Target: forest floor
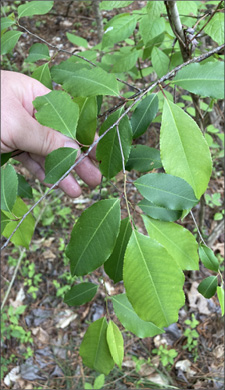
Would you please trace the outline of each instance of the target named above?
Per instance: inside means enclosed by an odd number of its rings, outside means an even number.
[[[98,374],[83,366],[79,353],[79,347],[89,323],[100,318],[106,311],[105,296],[121,293],[125,290],[121,282],[114,285],[101,267],[85,278],[100,285],[99,291],[94,300],[78,308],[69,308],[62,300],[63,292],[72,281],[67,260],[64,254],[65,247],[68,242],[73,225],[84,209],[88,207],[97,199],[112,197],[119,192],[123,192],[123,174],[118,174],[111,184],[103,180],[102,187],[92,190],[80,181],[82,188],[82,195],[76,199],[70,199],[59,190],[55,190],[50,196],[41,203],[41,207],[36,212],[36,216],[41,213],[29,250],[24,250],[23,259],[6,304],[15,308],[26,304],[26,309],[18,318],[18,323],[34,339],[32,343],[21,338],[12,337],[2,342],[3,363],[7,369],[4,373],[1,385],[1,389],[83,389],[86,382],[93,384],[94,379]],[[206,300],[196,290],[200,280],[212,274],[201,265],[199,271],[185,273],[186,278],[184,288],[186,299],[185,305],[180,311],[178,323],[170,326],[163,335],[142,339],[123,329],[116,316],[111,313],[112,318],[123,331],[125,344],[125,357],[121,371],[117,366],[105,379],[104,389],[164,388],[189,389],[222,389],[224,372],[224,325],[217,296]],[[76,34],[88,40],[90,47],[94,46],[97,41],[96,25],[91,6],[84,2],[76,2],[76,7],[71,5],[66,17],[69,2],[56,2],[51,13],[44,16],[21,20],[21,24],[42,38],[71,52],[74,46],[66,39],[66,32],[70,32],[74,29]],[[21,252],[11,244],[3,251],[1,271],[2,277],[1,294],[3,298],[13,274]],[[29,74],[31,70],[22,63],[28,53],[29,47],[39,40],[25,33],[11,61],[12,69]],[[220,192],[222,200],[224,188],[222,166],[218,161],[207,191],[209,195]],[[206,238],[211,234],[219,223],[213,217],[218,208],[205,204],[204,210],[203,230]],[[163,366],[161,357],[151,351],[161,345],[177,350],[177,355],[172,365]],[[38,199],[45,189],[18,163],[16,167],[34,189],[34,199]],[[138,141],[150,146],[155,146],[158,141],[159,123],[155,122],[149,131]],[[191,327],[184,321],[197,319],[193,327],[198,336],[193,338],[190,352],[185,347],[188,341],[183,332]],[[220,231],[213,242],[212,249],[223,258],[224,254],[223,235]],[[127,194],[132,205],[137,203],[139,196],[131,184]],[[196,229],[191,217],[187,216],[183,225],[196,235]],[[137,208],[135,215],[135,222],[141,232],[145,231]],[[68,58],[65,53],[60,53],[57,57],[58,62]],[[129,177],[131,182],[137,178],[137,172],[130,172]],[[10,385],[5,378],[14,369]],[[118,11],[106,12],[104,17],[109,18]],[[29,283],[37,289],[28,294]],[[199,210],[196,206],[194,214],[198,222]],[[125,203],[121,217],[126,217]],[[34,263],[35,273],[28,267]],[[34,200],[25,202],[31,205]],[[105,286],[100,284],[105,279]],[[140,1],[140,5],[146,2]],[[31,350],[27,349],[28,344]]]

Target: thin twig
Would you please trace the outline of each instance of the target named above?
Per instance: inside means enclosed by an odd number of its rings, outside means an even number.
[[[200,238],[201,240],[204,244],[204,245],[208,246],[207,245],[204,240],[201,233],[197,223],[193,214],[192,209],[190,212],[191,215],[197,230]]]
[[[104,136],[113,128],[119,124],[123,117],[127,115],[127,114],[137,102],[141,100],[144,96],[158,85],[171,78],[175,76],[177,72],[186,66],[193,63],[200,62],[209,57],[222,50],[225,46],[224,44],[206,53],[192,59],[191,59],[184,63],[179,65],[155,82],[145,89],[135,95],[136,97],[133,102],[124,112],[118,119],[115,123],[110,126],[99,138],[94,141],[92,145],[88,148],[87,152],[80,156],[78,160],[74,163],[58,181],[50,187],[48,191],[36,202],[22,218],[14,230],[5,243],[1,248],[2,251],[8,244],[10,240],[24,220],[33,210],[50,192],[53,189],[79,164],[84,160]]]
[[[209,18],[200,30],[191,38],[189,42],[191,43],[193,40],[197,38],[197,37],[201,32],[202,31],[203,31],[207,24],[208,24],[215,14],[220,6],[223,2],[223,0],[217,5],[217,6],[213,12],[210,16]]]

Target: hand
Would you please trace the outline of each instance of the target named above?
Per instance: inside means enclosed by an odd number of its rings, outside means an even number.
[[[14,158],[23,163],[25,167],[41,181],[45,178],[44,166],[45,162],[45,157],[52,151],[61,147],[70,147],[79,150],[78,157],[80,154],[79,145],[73,140],[67,137],[59,132],[47,127],[40,125],[34,117],[34,108],[31,102],[38,96],[43,96],[51,91],[38,81],[28,76],[16,72],[6,71],[1,71],[1,109],[2,113],[1,118],[1,153],[6,153],[18,150],[23,152]],[[95,159],[94,150],[91,151],[90,157],[86,157],[75,169],[80,178],[91,187],[96,187],[101,181],[101,174],[98,169],[93,163],[91,159]],[[81,188],[71,173],[58,185],[69,197],[78,197],[81,193]]]

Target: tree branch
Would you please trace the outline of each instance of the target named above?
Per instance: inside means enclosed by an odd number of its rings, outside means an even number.
[[[36,202],[22,218],[12,233],[4,244],[1,248],[2,251],[8,244],[10,240],[24,220],[32,211],[43,199],[47,197],[51,190],[55,188],[73,169],[84,160],[98,143],[113,127],[118,126],[123,117],[131,110],[134,105],[143,98],[146,94],[152,90],[158,85],[170,79],[175,76],[177,72],[186,66],[193,63],[197,63],[202,61],[211,56],[221,51],[225,46],[224,44],[212,50],[199,56],[189,60],[184,63],[179,65],[165,75],[143,90],[134,95],[133,99],[134,99],[133,103],[129,106],[113,125],[112,125],[96,140],[92,144],[88,149],[86,153],[79,157],[79,158],[67,171],[56,183],[52,185],[46,193]]]

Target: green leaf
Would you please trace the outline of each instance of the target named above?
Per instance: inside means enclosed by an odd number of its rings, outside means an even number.
[[[99,5],[99,8],[102,10],[111,10],[115,8],[119,8],[126,7],[132,3],[134,2],[132,1],[126,1],[122,0],[124,1],[101,1]]]
[[[139,51],[131,49],[127,47],[125,48],[130,50],[123,50],[121,49],[120,53],[116,53],[116,52],[111,55],[110,56],[112,60],[113,64],[111,71],[114,73],[122,73],[127,72],[134,67],[141,52],[139,49]]]
[[[206,278],[199,284],[198,289],[199,293],[201,293],[204,297],[209,299],[210,298],[216,293],[217,289],[217,284],[218,284],[217,280],[217,276],[211,276]]]
[[[141,194],[148,200],[152,202],[158,206],[164,207],[173,210],[185,210],[193,207],[198,201],[195,196],[193,190],[189,184],[185,182],[185,180],[179,178],[168,174],[160,173],[151,173],[143,176],[136,180],[134,184]]]
[[[133,137],[134,139],[138,137],[144,133],[147,129],[149,125],[155,117],[158,110],[158,99],[157,94],[151,94],[145,98],[139,103],[134,112],[131,118],[131,124],[133,133]]]
[[[71,271],[72,275],[84,275],[96,269],[104,263],[112,252],[119,232],[120,220],[120,205],[118,199],[108,199],[97,202],[83,212],[77,222],[74,226],[71,234],[71,238],[66,250],[66,254],[70,261]]]
[[[214,253],[210,248],[205,245],[201,244],[199,247],[199,255],[202,262],[206,268],[212,270],[216,272],[218,272],[219,267],[219,263],[217,258],[214,254]]]
[[[50,72],[49,68],[48,63],[46,63],[36,68],[32,74],[32,77],[37,80],[39,81],[48,88],[51,89],[52,89],[52,81]]]
[[[11,154],[13,153],[10,152],[8,153],[1,153],[1,157],[0,155],[1,159],[1,166],[2,166],[11,158]]]
[[[221,308],[221,313],[223,317],[224,314],[224,288],[221,286],[217,286],[217,294],[218,298]]]
[[[152,51],[151,55],[152,65],[159,78],[160,78],[164,75],[169,71],[169,65],[170,61],[168,56],[162,51],[155,46]]]
[[[9,31],[5,32],[1,38],[1,55],[7,54],[8,53],[14,48],[17,43],[19,39],[22,34],[22,32],[13,30],[15,31]]]
[[[39,15],[43,15],[49,12],[52,8],[54,4],[54,1],[29,1],[28,3],[20,5],[18,8],[18,16],[19,18],[27,16]]]
[[[153,170],[153,169],[157,169],[162,167],[159,150],[149,147],[145,145],[132,145],[130,153],[129,158],[126,165],[126,170],[130,171],[131,170],[133,169],[143,173],[143,172],[147,172]]]
[[[107,273],[112,280],[116,283],[122,280],[123,278],[123,263],[125,251],[132,231],[131,225],[129,219],[130,218],[126,218],[122,220],[121,219],[120,230],[120,231],[116,241],[115,246],[112,253],[107,261],[105,262],[104,267],[105,272]]]
[[[42,59],[50,60],[51,58],[49,54],[49,50],[47,45],[46,44],[36,43],[32,45],[29,50],[29,54],[27,58],[26,57],[25,62],[29,62],[31,63],[35,62],[39,60],[44,60]]]
[[[5,215],[3,211],[1,211],[1,235],[4,230],[6,226],[14,217],[12,215],[11,218],[9,216]]]
[[[30,186],[22,175],[18,174],[17,173],[18,181],[18,196],[22,198],[34,199],[33,198],[32,187]]]
[[[123,337],[119,329],[116,324],[112,321],[110,320],[108,325],[107,332],[107,341],[110,352],[112,357],[114,361],[119,367],[121,369],[122,369],[122,365],[124,354],[124,344]]]
[[[183,270],[199,270],[198,245],[193,235],[186,229],[182,226],[172,222],[163,222],[152,219],[146,216],[142,216],[147,231],[150,237],[155,240],[164,247],[174,260],[178,266]]]
[[[181,218],[182,214],[182,210],[170,210],[163,207],[158,206],[151,202],[145,199],[142,200],[142,201],[138,203],[138,205],[144,212],[144,213],[153,218],[158,220],[170,222],[175,221]]]
[[[150,337],[154,337],[154,336],[165,332],[161,329],[156,326],[151,322],[147,322],[142,320],[137,314],[134,310],[131,304],[127,298],[126,294],[115,295],[112,299],[114,311],[123,326],[128,330],[133,333],[140,338]]]
[[[76,285],[72,287],[71,288],[65,295],[64,300],[64,302],[70,306],[77,306],[82,305],[92,300],[97,292],[98,288],[99,287],[95,284],[89,282],[85,282]]]
[[[95,133],[96,133],[97,121],[97,100],[95,96],[93,97],[78,97],[73,99],[75,103],[77,103],[79,107],[80,111],[76,134],[76,137],[79,142],[84,145],[91,145],[94,139]]]
[[[12,18],[6,17],[2,17],[1,20],[1,31],[5,30],[6,29],[12,25],[15,24],[15,20],[10,19]]]
[[[99,167],[101,172],[105,177],[109,179],[113,177],[122,170],[123,166],[121,153],[117,130],[116,126],[114,126],[99,142],[97,146],[96,155],[97,160],[100,162]],[[125,162],[127,161],[129,156],[132,140],[132,132],[129,120],[126,115],[119,123],[119,131]],[[110,127],[116,122],[122,113],[121,109],[117,111],[110,115],[100,128],[99,135],[101,135]]]
[[[133,32],[135,28],[137,21],[137,19],[135,15],[133,15],[125,13],[126,14],[121,14],[117,15],[110,20],[106,25],[105,27],[105,31],[102,40],[102,48],[108,47],[112,47],[114,44],[124,40],[129,37]]]
[[[183,179],[192,186],[196,196],[199,199],[206,189],[212,172],[212,162],[210,152],[207,143],[195,121],[178,106],[171,102],[165,99],[163,110],[161,130],[160,133],[160,141],[161,161],[166,172]]]
[[[118,83],[114,75],[109,74],[99,67],[88,69],[84,68],[80,69],[73,73],[64,71],[64,76],[65,80],[63,83],[63,88],[73,96],[82,96],[86,97],[90,96],[103,95],[119,96],[119,90]],[[55,78],[56,74],[53,70],[53,76],[54,80],[58,79],[59,75]],[[81,66],[81,64],[72,64],[77,65]],[[70,73],[70,77],[68,77],[68,73]]]
[[[80,47],[88,48],[88,41],[85,39],[81,37],[74,34],[73,34],[66,32],[66,37],[67,35],[68,40],[77,46],[82,46]]]
[[[148,237],[143,235],[137,231],[133,231],[125,253],[124,266],[124,285],[126,290],[127,296],[138,316],[145,321],[150,321],[157,326],[161,328],[178,321],[178,311],[184,303],[185,299],[183,291],[184,277],[183,273],[165,249],[160,244]]]
[[[164,1],[148,1],[147,4],[146,8],[148,13],[151,18],[151,20],[154,20],[160,17],[160,15],[165,9],[163,2]]]
[[[63,147],[56,150],[55,150],[46,156],[45,165],[45,177],[44,182],[48,183],[53,184],[59,180],[69,169],[75,162],[77,154],[77,149]]]
[[[28,249],[29,249],[29,245],[32,237],[33,235],[35,225],[35,221],[32,215],[30,214],[29,214],[22,223],[16,232],[12,237],[10,240],[14,245],[22,246]],[[17,199],[13,207],[12,212],[14,215],[10,214],[12,213],[4,212],[4,214],[10,219],[14,219],[14,221],[8,223],[4,230],[2,234],[3,234],[4,237],[9,238],[9,237],[16,227],[19,222],[19,220],[15,221],[15,216],[19,218],[23,216],[28,210],[28,209],[27,205],[23,202],[21,198],[17,197]]]
[[[15,170],[12,165],[8,164],[5,167],[1,168],[1,210],[10,212],[13,208],[14,204],[15,204],[18,190],[18,179]]]
[[[68,59],[69,60],[63,61],[58,65],[53,66],[51,69],[51,75],[53,80],[57,83],[62,84],[66,82],[67,81],[69,82],[74,75],[76,73],[80,70],[85,69],[91,69],[90,65],[86,63],[75,63],[72,61]]]
[[[75,139],[76,134],[76,130],[79,113],[79,108],[77,104],[73,102],[68,94],[62,91],[55,90],[44,96],[37,97],[33,102],[33,104],[37,112],[35,116],[39,123],[43,125],[47,126],[59,131],[63,134]]]
[[[93,389],[98,390],[96,389],[100,389],[104,386],[105,380],[105,375],[103,374],[101,374],[95,378]]]
[[[165,24],[164,19],[160,18],[158,18],[152,21],[152,20],[151,16],[147,15],[146,15],[141,18],[139,25],[139,28],[141,36],[144,42],[145,46],[149,45],[153,39],[160,36],[165,30]]]
[[[224,14],[221,12],[217,13],[216,13],[206,26],[205,25],[204,32],[207,34],[215,41],[220,45],[222,45],[224,42]]]
[[[198,95],[204,96],[208,96],[213,98],[224,99],[224,66],[223,62],[217,61],[216,63],[212,62],[208,62],[202,65],[198,63],[191,64],[185,67],[179,71],[175,77],[172,82],[181,87],[189,91]]]
[[[107,328],[107,323],[105,318],[101,318],[91,324],[85,334],[81,344],[80,351],[80,356],[82,357],[83,363],[87,366],[104,374],[104,375],[108,375],[114,366],[114,362],[111,356],[106,338]]]

